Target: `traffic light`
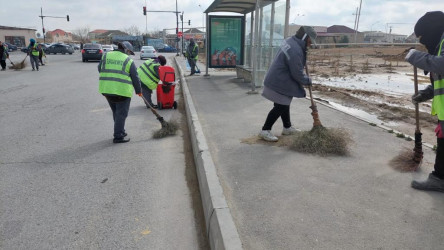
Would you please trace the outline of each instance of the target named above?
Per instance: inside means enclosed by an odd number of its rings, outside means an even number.
[[[144,6],[143,9],[143,15],[146,15],[146,6]]]
[[[69,15],[67,15],[67,19],[68,23],[70,20],[69,19]]]
[[[191,21],[189,19],[188,21],[188,25],[190,26],[191,25]]]

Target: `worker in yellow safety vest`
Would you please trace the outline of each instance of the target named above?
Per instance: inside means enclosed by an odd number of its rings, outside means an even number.
[[[432,109],[431,114],[438,116],[438,124],[435,130],[437,138],[436,156],[434,170],[425,181],[418,181],[414,180],[411,184],[413,188],[421,190],[444,192],[444,101],[444,14],[441,10],[427,13],[419,19],[414,28],[415,34],[419,39],[419,42],[427,48],[428,53],[411,49],[405,59],[414,66],[424,70],[427,75],[430,71],[430,79],[432,84],[412,96],[412,100],[415,104],[421,102],[432,99]]]
[[[142,93],[146,100],[148,101],[147,108],[149,108],[148,104],[149,105],[154,108],[157,108],[157,105],[153,105],[151,96],[153,91],[157,88],[158,82],[160,81],[159,72],[159,66],[163,66],[166,65],[167,61],[165,57],[161,55],[159,55],[156,60],[150,59],[146,60],[137,70],[137,72],[140,78],[141,83]]]
[[[34,40],[36,39],[31,38],[30,41],[30,43],[28,47],[28,54],[30,58],[30,62],[32,67],[32,71],[35,71],[36,68],[38,72],[39,70],[39,58],[38,43]]]
[[[98,66],[98,70],[100,74],[99,81],[99,92],[106,98],[113,113],[114,126],[113,143],[125,143],[131,140],[129,139],[125,130],[125,123],[129,110],[132,95],[133,95],[134,90],[137,95],[142,96],[141,90],[141,86],[136,67],[132,59],[127,55],[134,55],[133,48],[129,42],[125,41],[125,42],[118,43],[118,50],[110,51],[103,55]]]
[[[193,38],[190,38],[189,44],[184,55],[187,59],[191,69],[191,72],[189,76],[191,76],[195,74],[196,72],[196,63],[198,59],[198,55],[199,51],[198,46],[195,42]]]

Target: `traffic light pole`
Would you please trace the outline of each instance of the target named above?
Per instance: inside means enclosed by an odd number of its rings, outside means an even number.
[[[50,16],[43,16],[42,10],[42,6],[41,8],[41,15],[39,16],[42,20],[42,29],[44,41],[44,43],[46,43],[45,38],[45,32],[44,23],[43,21],[44,17],[59,18],[64,18],[66,17]],[[69,15],[67,15],[66,18],[69,23]]]

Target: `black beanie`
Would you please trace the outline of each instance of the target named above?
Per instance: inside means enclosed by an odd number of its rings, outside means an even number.
[[[167,62],[166,58],[164,56],[160,55],[158,56],[158,60],[162,67],[163,66],[167,63]]]
[[[424,45],[427,49],[430,54],[435,55],[437,52],[437,48],[439,44],[441,38],[444,32],[444,13],[441,11],[435,11],[431,12],[428,12],[418,20],[414,28],[415,35],[420,38],[420,43]]]

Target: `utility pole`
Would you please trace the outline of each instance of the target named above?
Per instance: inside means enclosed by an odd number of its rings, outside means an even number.
[[[182,43],[181,48],[182,48],[181,52],[183,53],[184,49],[184,44],[183,29],[183,16],[184,12],[183,11],[180,17],[182,25],[181,29],[182,35],[181,40],[182,38]]]
[[[359,12],[358,13],[356,25],[355,36],[355,45],[357,42],[357,35],[359,24],[361,9],[362,4],[362,0],[360,0]]]
[[[176,1],[176,46],[177,50],[176,48],[177,53],[176,56],[179,56],[179,49],[178,51],[179,45],[178,29],[179,26],[178,13],[179,13],[178,10],[178,5],[177,0]]]
[[[64,18],[66,17],[52,16],[43,16],[42,7],[41,8],[41,15],[39,16],[42,20],[42,29],[43,33],[44,43],[46,43],[45,39],[45,35],[44,20],[43,22],[44,17],[59,18]],[[69,23],[69,15],[67,15],[66,18]]]

